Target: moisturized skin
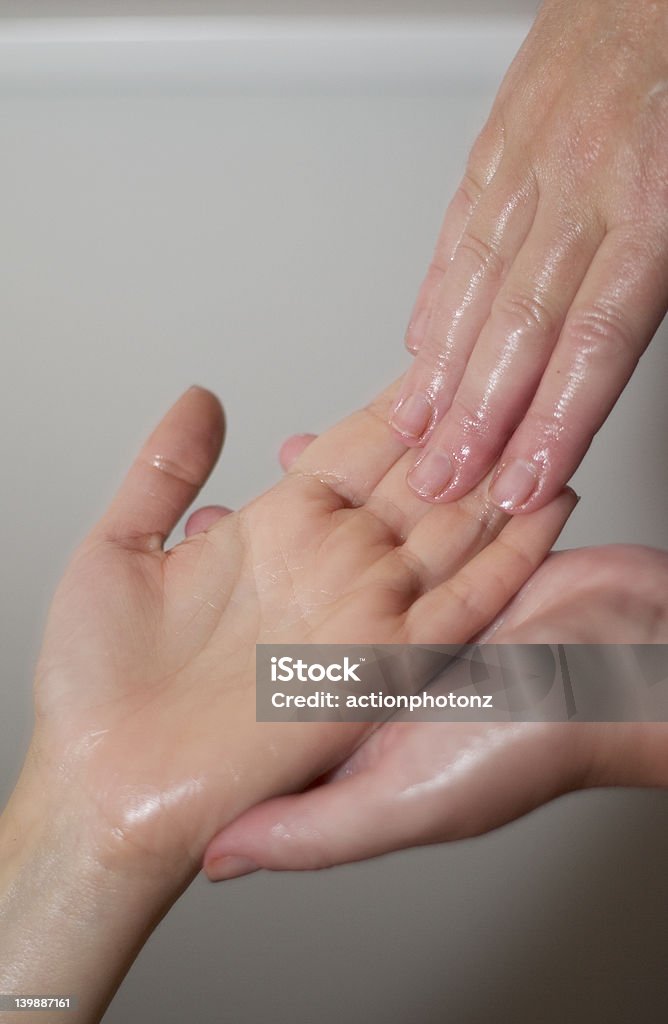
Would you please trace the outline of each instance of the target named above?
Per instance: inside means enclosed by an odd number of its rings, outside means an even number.
[[[504,79],[489,118],[471,152],[465,176],[446,213],[434,255],[410,321],[405,343],[417,358],[406,376],[390,419],[407,445],[424,447],[407,476],[410,487],[427,501],[451,501],[465,494],[499,461],[490,489],[491,499],[510,513],[537,509],[553,498],[572,475],[629,378],[668,308],[668,5],[662,0],[546,0],[530,33]]]
[[[263,868],[278,870],[316,869],[371,857],[404,848],[472,836],[493,829],[570,790],[601,785],[668,785],[668,727],[662,724],[624,724],[606,725],[531,723],[497,724],[430,722],[390,722],[384,724],[320,784],[301,794],[278,797],[247,811],[210,843],[204,862],[211,880],[228,879]],[[668,553],[632,546],[616,546],[565,552],[550,556],[479,640],[498,643],[608,643],[668,643]],[[281,451],[285,467],[308,440],[308,436],[291,439]]]
[[[276,486],[238,512],[201,510],[186,540],[165,551],[166,539],[212,470],[222,445],[223,413],[213,394],[193,387],[176,403],[146,444],[104,517],[80,546],[66,572],[51,607],[35,682],[36,724],[27,759],[15,792],[0,819],[0,993],[77,993],[80,1008],[67,1013],[68,1022],[97,1021],[146,937],[200,869],[208,841],[250,806],[278,794],[298,791],[347,757],[370,729],[359,723],[256,723],[255,718],[255,644],[259,642],[463,642],[494,619],[545,557],[576,501],[567,491],[548,508],[520,522],[489,506],[484,488],[451,506],[427,506],[404,487],[407,452],[386,423],[394,388],[307,447]],[[44,1020],[40,1011],[21,1020]],[[16,1015],[0,1011],[2,1023]]]

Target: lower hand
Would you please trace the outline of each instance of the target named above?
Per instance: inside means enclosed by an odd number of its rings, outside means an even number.
[[[428,507],[405,489],[406,451],[386,423],[392,391],[323,435],[295,460],[288,474],[267,493],[233,514],[198,514],[198,530],[167,551],[165,541],[211,471],[222,444],[223,414],[214,395],[195,387],[178,401],[147,442],[105,515],[77,550],[53,600],[36,674],[34,735],[20,781],[0,820],[0,988],[5,991],[77,989],[81,1005],[72,1020],[95,1021],[149,932],[198,871],[208,840],[249,806],[279,793],[297,791],[349,755],[370,727],[362,723],[258,723],[255,719],[255,643],[461,643],[492,620],[544,558],[576,502],[568,491],[537,516],[516,522],[489,506],[484,489],[449,507]]]

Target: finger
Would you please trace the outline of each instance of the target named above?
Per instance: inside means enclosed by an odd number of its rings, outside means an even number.
[[[287,472],[302,453],[317,436],[313,434],[298,434],[290,437],[283,443],[279,451],[279,461],[283,470]]]
[[[192,513],[186,522],[184,531],[186,538],[193,536],[206,530],[217,523],[220,519],[227,515],[231,514],[232,510],[223,506],[205,506]]]
[[[395,462],[368,497],[366,504],[370,511],[389,524],[403,542],[410,540],[409,548],[416,544],[416,557],[431,555],[436,546],[431,542],[437,540],[437,549],[443,549],[442,538],[451,534],[457,538],[457,545],[449,544],[448,548],[457,564],[461,564],[461,551],[467,552],[469,557],[478,536],[482,534],[489,539],[494,529],[494,536],[507,520],[507,515],[489,503],[487,496],[487,481],[460,502],[457,510],[449,514],[441,514],[439,523],[431,522],[428,529],[409,539],[411,532],[428,513],[429,507],[415,497],[405,485],[407,461],[413,457],[407,452],[403,458]],[[288,470],[309,444],[317,438],[317,434],[296,434],[287,439],[281,447],[280,458],[283,469]],[[441,564],[434,566],[434,572],[443,572]],[[462,518],[466,519],[469,528],[465,530]]]
[[[593,217],[586,225],[584,216],[565,229],[561,213],[557,219],[549,210],[542,217],[539,212],[533,226],[491,308],[491,312],[472,353],[450,409],[430,437],[425,450],[408,475],[408,484],[426,500],[448,501],[468,492],[490,469],[510,435],[527,410],[559,336],[571,304],[603,238],[604,229]]]
[[[369,858],[389,851],[421,844],[435,824],[428,808],[411,803],[397,814],[397,787],[382,771],[372,770],[344,777],[298,795],[278,797],[253,808],[234,822],[210,843],[205,855],[204,869],[211,881],[220,881],[261,868],[273,870],[312,870]]]
[[[413,355],[418,352],[429,330],[434,309],[437,303],[447,269],[452,260],[458,244],[481,197],[484,185],[479,183],[472,173],[466,172],[451,202],[448,206],[432,259],[420,288],[405,336],[405,346]]]
[[[396,550],[396,556],[411,564],[424,589],[429,590],[454,575],[499,535],[508,522],[507,514],[493,505],[487,498],[487,479],[477,488],[455,503],[444,506],[431,506],[428,514],[422,517],[408,535],[403,545]],[[448,513],[445,517],[440,514],[448,509]]]
[[[406,643],[465,643],[491,622],[541,563],[557,538],[578,500],[573,491],[567,490],[559,495],[553,502],[526,518],[511,519],[496,538],[453,576],[417,599],[406,615],[404,634]],[[446,621],[450,624],[445,636],[443,626]]]
[[[659,642],[668,629],[668,609],[665,599],[668,589],[668,553],[639,545],[617,544],[557,552],[549,556],[524,588],[512,600],[497,621],[496,629],[488,635],[493,643],[525,642],[518,638],[523,630],[533,643],[555,642],[543,639],[544,629],[531,634],[534,624],[545,618],[552,638],[557,637],[557,642],[576,642],[574,638],[593,621],[600,630],[600,619],[606,623],[604,635],[613,636],[617,644],[634,643],[651,635]],[[576,624],[576,628],[558,635],[559,616],[554,617],[553,612],[568,611],[573,604],[577,610],[579,602],[589,610]],[[607,623],[620,620],[612,630]]]
[[[442,245],[439,239],[434,255],[419,289],[418,294],[405,334],[404,343],[409,352],[415,355],[419,350],[429,329],[434,307],[437,301],[447,267],[452,255],[445,256]],[[453,202],[464,205],[460,187]],[[450,213],[452,208],[449,208],[445,219]]]
[[[582,785],[591,754],[570,726],[540,723],[487,724],[458,722],[401,723],[391,722],[378,729],[336,773],[334,780],[301,794],[274,798],[243,814],[212,840],[205,854],[204,868],[211,881],[227,879],[261,868],[273,870],[311,870],[366,859],[396,850],[477,835],[504,824],[565,791]],[[358,754],[363,767],[349,767]]]
[[[490,118],[470,152],[466,171],[446,211],[432,260],[418,294],[405,336],[406,347],[414,354],[418,351],[428,331],[431,318],[445,274],[468,222],[484,190],[491,182],[499,166],[503,150],[503,130]]]
[[[560,337],[529,410],[504,451],[489,493],[492,500],[510,513],[536,510],[552,499],[577,468],[595,434],[609,414],[666,311],[665,282],[668,275],[668,251],[663,240],[638,242],[624,233],[613,231],[606,236],[570,309]]]
[[[199,387],[192,387],[179,398],[158,425],[142,448],[106,513],[93,531],[93,536],[150,551],[161,549],[165,540],[204,484],[219,457],[224,435],[224,415],[219,400],[211,392]]]
[[[346,418],[314,439],[295,460],[290,467],[289,474],[313,477],[331,489],[352,505],[361,505],[367,500],[374,488],[406,450],[405,446],[388,425],[388,413],[400,381],[396,381],[367,406]]]
[[[528,583],[512,600],[496,622],[496,629],[490,633],[493,643],[599,643],[601,639],[614,637],[615,644],[665,643],[668,638],[668,607],[665,597],[668,592],[668,552],[635,545],[610,545],[602,547],[563,551],[550,555]]]
[[[407,498],[408,491],[401,477],[401,460],[390,472],[368,500],[366,508],[394,528],[401,542],[396,544],[376,564],[373,571],[374,582],[389,586],[399,575],[408,573],[418,591],[427,592],[454,576],[497,537],[510,521],[508,515],[489,500],[488,491],[491,474],[469,493],[453,503],[428,505],[415,497]],[[384,504],[379,503],[381,494],[384,498]],[[482,581],[479,586],[487,586],[487,581]]]
[[[396,554],[398,558],[407,560],[419,574],[425,586],[432,586],[458,567],[498,533],[508,520],[507,514],[489,502],[487,478],[456,503],[433,505],[425,502],[405,485],[405,474],[414,454],[409,450],[392,468],[374,490],[365,506],[392,528],[400,544]]]
[[[455,250],[430,320],[429,329],[412,366],[405,375],[391,418],[394,429],[409,444],[418,444],[426,437],[451,404],[471,353],[490,311],[492,303],[532,225],[537,203],[537,191],[533,177],[523,174],[512,180],[500,171],[491,186],[482,195]]]

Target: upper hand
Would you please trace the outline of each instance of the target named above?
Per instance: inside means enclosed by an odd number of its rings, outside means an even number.
[[[572,475],[623,388],[666,311],[668,300],[668,7],[653,0],[547,0],[503,82],[489,118],[471,152],[466,174],[446,213],[434,256],[418,298],[405,341],[417,358],[405,377],[392,422],[408,444],[426,446],[408,477],[410,486],[427,500],[452,501],[476,485],[498,459],[500,468],[491,484],[491,498],[508,512],[534,510],[553,498]]]

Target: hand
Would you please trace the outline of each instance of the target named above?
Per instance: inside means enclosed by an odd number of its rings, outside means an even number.
[[[0,989],[14,991],[77,989],[81,1000],[75,1021],[95,1020],[151,929],[199,869],[207,841],[246,808],[277,793],[298,790],[347,756],[371,728],[363,723],[256,723],[255,718],[255,643],[262,642],[388,643],[463,642],[494,618],[546,555],[574,504],[571,491],[529,520],[513,521],[488,504],[483,490],[450,507],[429,508],[403,486],[406,450],[386,425],[390,392],[310,445],[277,485],[237,513],[197,512],[184,541],[165,551],[164,542],[212,469],[222,444],[223,415],[215,396],[195,387],[176,403],[146,444],[104,517],[78,549],[53,600],[37,670],[35,731],[21,779],[0,821]]]
[[[394,850],[471,836],[493,829],[569,790],[598,785],[668,785],[668,753],[665,725],[635,723],[610,725],[530,723],[504,724],[386,722],[320,784],[301,794],[274,798],[247,811],[211,842],[205,858],[206,872],[213,881],[234,877],[261,868],[276,870],[314,869],[371,857]],[[668,553],[622,546],[566,552],[550,556],[482,639],[502,643],[606,643],[612,634],[618,643],[667,643],[668,635]]]
[[[361,724],[258,725],[255,721],[254,649],[257,642],[462,642],[489,622],[542,560],[574,503],[569,493],[531,523],[507,523],[505,514],[489,510],[483,491],[449,508],[429,508],[406,492],[401,482],[405,451],[382,420],[387,398],[340,424],[306,449],[285,477],[265,495],[165,552],[164,541],[212,469],[221,443],[222,413],[215,397],[196,388],[179,401],[148,442],[106,515],[76,553],[53,602],[37,672],[34,756],[46,791],[58,777],[76,794],[78,815],[92,817],[96,837],[106,836],[104,855],[113,859],[127,849],[167,874],[185,861],[195,867],[215,830],[249,804],[273,792],[295,788],[336,763],[361,737]]]
[[[666,311],[668,300],[668,7],[653,0],[547,0],[503,82],[489,118],[473,148],[464,178],[446,213],[437,246],[408,328],[406,344],[417,356],[402,385],[392,422],[407,444],[426,446],[408,476],[410,487],[428,501],[452,501],[466,493],[500,460],[489,494],[507,512],[535,510],[553,498],[571,476],[618,397]]]

